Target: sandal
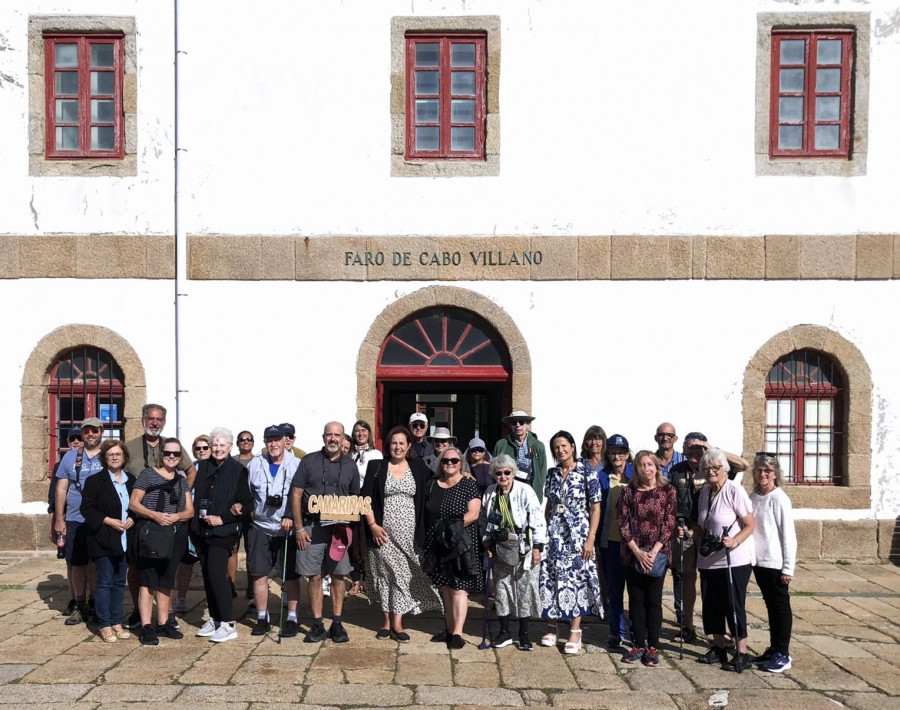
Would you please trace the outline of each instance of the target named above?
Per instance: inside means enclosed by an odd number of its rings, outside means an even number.
[[[358,580],[354,581],[351,587],[347,593],[350,596],[355,596],[359,594],[361,590],[360,583]]]
[[[118,637],[113,629],[109,627],[104,628],[100,629],[101,639],[102,637],[103,642],[110,643],[115,643],[118,641]]]
[[[124,629],[121,625],[117,625],[112,627],[113,631],[119,640],[127,640],[132,638],[132,634],[128,631]]]
[[[582,632],[581,628],[576,630],[570,630],[570,639],[564,644],[563,653],[571,655],[575,655],[578,654],[582,646]],[[573,640],[573,639],[577,633],[577,640]]]
[[[557,625],[547,625],[547,632],[541,638],[540,645],[546,647],[554,647],[558,644],[557,629]]]
[[[684,628],[673,636],[673,643],[692,643],[696,642],[697,638],[696,630],[693,628]]]

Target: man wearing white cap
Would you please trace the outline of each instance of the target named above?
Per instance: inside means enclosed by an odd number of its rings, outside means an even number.
[[[503,418],[503,422],[509,425],[511,431],[510,435],[496,443],[493,452],[494,457],[503,454],[511,456],[517,462],[518,472],[515,477],[531,485],[538,497],[539,501],[543,502],[544,488],[547,472],[547,460],[545,447],[530,430],[532,421],[536,418],[521,410],[515,410],[508,416]]]
[[[425,438],[428,431],[428,418],[424,413],[418,412],[414,412],[410,417],[408,422],[410,431],[412,435],[412,448],[417,457],[423,459],[434,455],[434,446]]]

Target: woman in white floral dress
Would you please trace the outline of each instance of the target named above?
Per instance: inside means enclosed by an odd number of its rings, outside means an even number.
[[[548,525],[548,541],[540,577],[540,587],[542,614],[548,623],[547,633],[541,638],[541,645],[554,647],[557,643],[557,619],[570,620],[570,635],[563,651],[568,654],[577,654],[581,647],[581,617],[590,613],[602,617],[601,595],[598,578],[594,547],[600,516],[601,489],[597,474],[575,458],[575,441],[571,434],[561,430],[549,441],[557,466],[549,470],[545,486],[545,495]]]

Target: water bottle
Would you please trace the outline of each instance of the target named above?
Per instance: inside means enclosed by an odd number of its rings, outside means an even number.
[[[65,559],[65,549],[66,545],[65,541],[65,537],[63,534],[59,534],[56,539],[57,551],[57,559]]]

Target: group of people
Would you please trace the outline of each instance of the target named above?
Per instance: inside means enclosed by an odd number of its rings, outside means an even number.
[[[122,624],[125,581],[131,589],[142,644],[155,645],[160,635],[180,639],[177,617],[194,561],[200,561],[210,617],[196,633],[218,643],[236,638],[233,566],[240,538],[245,538],[248,583],[258,615],[253,635],[269,633],[268,578],[274,569],[282,580],[288,617],[278,625],[282,638],[299,635],[297,608],[304,576],[312,615],[304,642],[349,641],[342,617],[346,578],[365,578],[369,601],[380,605],[384,620],[375,637],[409,643],[403,616],[442,609],[445,628],[431,640],[461,649],[470,593],[490,595],[500,627],[491,644],[498,649],[513,644],[511,622],[517,622],[518,648],[531,651],[530,621],[541,616],[547,623],[540,645],[556,646],[567,621],[563,653],[578,654],[582,645],[581,619],[589,614],[608,619],[610,650],[626,645],[623,661],[658,666],[665,572],[672,569],[679,643],[695,641],[696,569],[700,569],[703,630],[713,644],[698,660],[741,672],[755,664],[778,673],[790,668],[791,611],[788,590],[796,559],[796,536],[777,456],[762,451],[752,462],[711,446],[703,434],[691,432],[678,452],[674,426],[665,422],[656,429],[657,448],[632,454],[626,437],[591,426],[579,446],[568,431],[559,431],[548,440],[555,465],[549,467],[545,448],[530,428],[534,417],[518,410],[503,419],[511,432],[488,453],[484,440],[473,438],[464,452],[446,428],[436,427],[429,437],[427,416],[419,412],[389,431],[379,452],[368,422],[356,421],[348,437],[339,421],[324,425],[322,449],[308,454],[293,448],[295,432],[289,423],[265,428],[263,452],[253,455],[253,434],[241,431],[237,456],[231,431],[219,427],[192,442],[193,461],[176,438],[162,438],[165,408],[148,404],[143,411],[144,435],[127,443],[102,439],[100,420],[86,419],[58,469],[51,527],[64,544],[74,601],[68,623],[77,623],[91,614],[85,600],[90,560],[93,564],[96,617],[103,640],[111,643],[131,635]],[[769,612],[770,648],[754,659],[748,654],[744,599],[752,570]],[[321,500],[356,496],[370,502],[356,524],[325,514]],[[325,631],[323,580],[329,580],[332,611],[330,628]],[[754,492],[748,496],[737,477],[750,467]],[[726,654],[726,630],[737,646],[733,659]],[[628,591],[628,626],[623,612]],[[173,610],[170,595],[179,587]]]

